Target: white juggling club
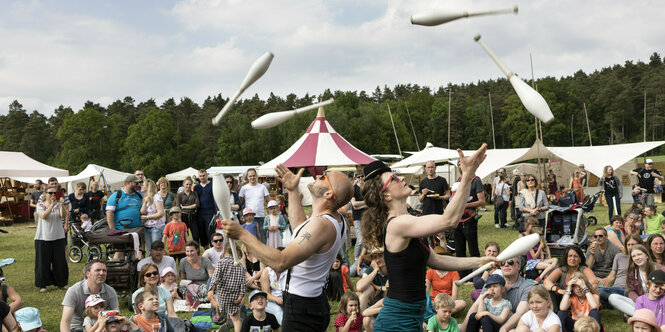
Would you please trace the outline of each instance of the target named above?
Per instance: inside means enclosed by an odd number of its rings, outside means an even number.
[[[513,13],[518,14],[518,8],[516,4],[513,8],[476,12],[460,11],[441,9],[424,12],[412,15],[411,18],[411,23],[417,25],[430,26],[434,26],[446,23],[462,18],[467,18],[473,16],[480,16]]]
[[[213,176],[212,190],[214,199],[223,220],[231,220],[230,201],[230,192],[228,187],[222,174],[218,173]],[[227,237],[230,243],[231,248],[235,267],[239,264],[238,256],[236,250],[235,241]]]
[[[293,110],[284,111],[280,112],[269,113],[264,115],[253,121],[252,120],[251,126],[255,129],[265,129],[274,127],[290,119],[296,115],[331,104],[335,101],[332,97],[331,99],[314,104],[304,107]]]
[[[505,261],[511,258],[521,256],[525,254],[537,244],[540,240],[540,234],[535,233],[523,237],[516,240],[497,256],[498,261]],[[455,281],[455,284],[459,286],[465,282],[471,279],[475,276],[482,273],[488,269],[493,263],[487,263],[460,280]]]
[[[545,99],[536,91],[519,78],[504,64],[496,56],[481,39],[481,35],[476,35],[474,38],[488,54],[501,70],[508,78],[515,91],[526,109],[544,123],[548,123],[554,119],[554,117]]]
[[[251,85],[261,77],[263,76],[268,69],[274,56],[271,52],[267,52],[260,57],[254,62],[250,68],[239,89],[231,99],[227,102],[219,113],[215,117],[212,121],[212,124],[216,126],[219,122],[222,117],[229,111],[235,102],[244,91]]]

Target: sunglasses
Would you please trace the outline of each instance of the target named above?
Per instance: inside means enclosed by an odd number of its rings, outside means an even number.
[[[381,190],[381,192],[385,191],[390,183],[393,181],[400,182],[401,180],[397,175],[393,173],[391,176],[382,187]]]
[[[223,239],[215,239],[217,240],[213,240],[210,242],[217,243],[223,242]]]
[[[47,194],[54,195],[57,193],[55,192],[46,192]]]
[[[511,260],[506,261],[501,264],[501,266],[512,266],[516,263],[515,262],[513,259],[509,259]]]
[[[322,179],[326,179],[324,180],[326,181],[328,186],[332,193],[332,196],[333,200],[336,200],[336,196],[334,192],[333,188],[329,179],[327,175],[327,174],[322,176]]]
[[[535,179],[528,179],[525,181],[530,182],[535,181]]]
[[[601,234],[602,235],[593,235],[593,238],[602,238],[605,236]]]
[[[231,181],[226,181],[227,184],[231,184],[233,182]]]
[[[144,277],[148,277],[149,278],[155,276],[159,276],[159,272],[153,271],[155,272],[148,272],[144,274]]]
[[[359,175],[355,177],[356,179],[363,178],[364,178],[364,175]]]

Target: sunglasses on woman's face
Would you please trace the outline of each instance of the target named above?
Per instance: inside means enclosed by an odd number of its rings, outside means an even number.
[[[155,276],[159,276],[159,272],[155,271],[151,272],[148,272],[144,274],[144,278],[145,277],[149,278]]]
[[[397,175],[393,173],[389,179],[386,182],[383,186],[381,190],[381,191],[385,191],[390,183],[393,181],[398,182],[402,181],[401,180]]]
[[[57,193],[55,192],[45,192],[50,195],[54,195]]]

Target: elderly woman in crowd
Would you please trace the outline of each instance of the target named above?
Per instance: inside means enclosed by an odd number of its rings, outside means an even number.
[[[157,265],[150,263],[143,265],[139,273],[138,280],[138,288],[132,295],[132,303],[135,303],[135,299],[137,295],[145,290],[149,290],[158,295],[159,305],[157,312],[166,315],[169,317],[178,317],[174,309],[173,300],[170,292],[163,287],[159,287],[160,281],[160,273]]]
[[[177,194],[177,203],[182,211],[182,221],[187,225],[188,229],[191,227],[190,224],[195,218],[197,209],[199,204],[198,194],[193,190],[193,182],[191,178],[187,177],[183,182],[184,190]]]
[[[64,203],[64,198],[56,199],[57,186],[48,186],[45,191],[43,198],[37,205],[36,213],[37,221],[37,230],[34,238],[35,244],[35,286],[40,288],[41,293],[47,292],[46,286],[54,285],[65,289],[68,283],[69,269],[67,264],[65,252],[66,240],[63,221],[67,212]]]
[[[143,203],[141,209],[141,220],[143,221],[146,252],[149,252],[153,241],[161,240],[163,235],[163,231],[165,227],[165,211],[163,198],[156,191],[156,185],[154,181],[148,179],[144,183],[144,194]]]
[[[555,307],[558,307],[560,298],[565,294],[568,287],[568,283],[574,273],[581,272],[592,285],[596,286],[598,282],[592,270],[586,266],[586,258],[581,248],[575,245],[572,245],[565,248],[560,267],[559,267],[552,271],[550,275],[545,279],[543,283],[545,287],[550,293]]]
[[[524,218],[531,216],[535,217],[539,222],[539,227],[544,228],[545,226],[545,217],[548,206],[548,200],[545,192],[537,188],[537,180],[533,174],[526,174],[524,178],[527,186],[528,187],[519,191],[518,209],[521,211]]]
[[[180,284],[179,291],[182,297],[186,298],[189,305],[195,306],[195,302],[205,300],[207,296],[207,284],[214,271],[214,267],[211,261],[205,257],[201,257],[199,252],[200,248],[197,242],[191,241],[186,244],[185,249],[186,259],[181,259],[179,263]]]

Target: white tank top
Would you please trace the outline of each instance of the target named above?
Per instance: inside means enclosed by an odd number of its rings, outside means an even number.
[[[312,255],[304,261],[296,265],[291,268],[289,285],[288,286],[288,293],[304,297],[317,297],[322,294],[324,285],[335,258],[345,240],[346,236],[345,232],[342,232],[343,223],[345,222],[342,216],[342,223],[338,222],[335,218],[325,213],[324,217],[335,226],[336,232],[335,244],[326,252],[318,254],[316,253]],[[294,230],[293,234],[298,234],[302,227],[313,220],[309,219]],[[293,241],[297,241],[297,236],[294,235]],[[317,223],[323,221],[313,221]]]

